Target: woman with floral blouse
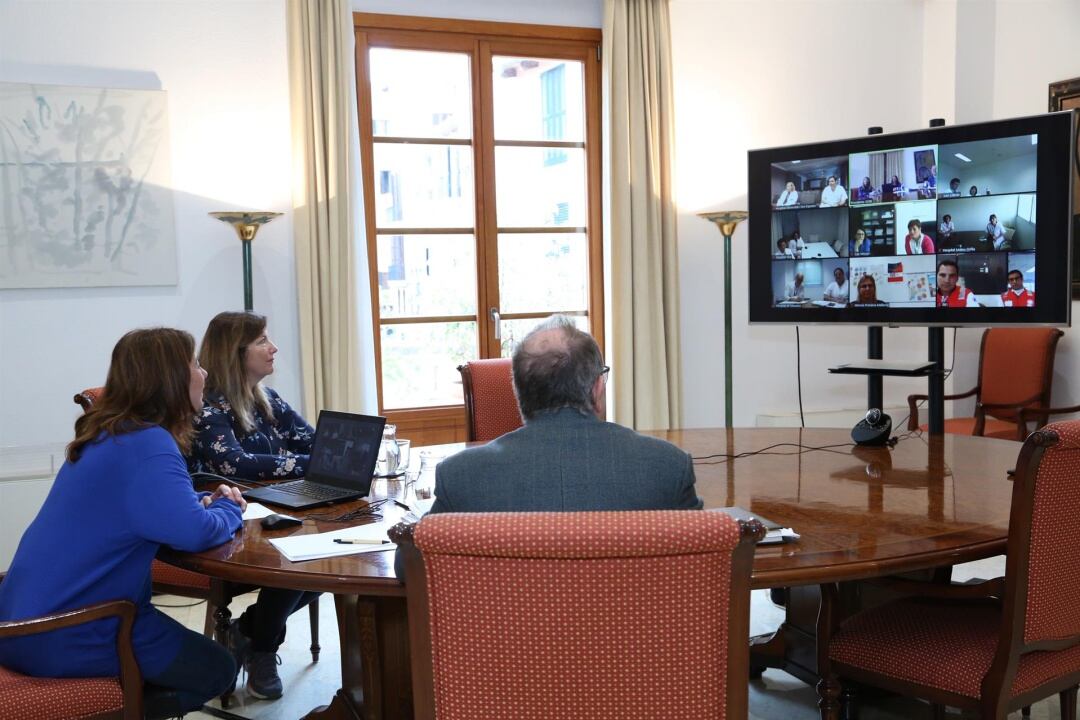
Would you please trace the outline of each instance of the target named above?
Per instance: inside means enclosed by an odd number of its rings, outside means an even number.
[[[203,469],[240,481],[246,480],[263,481],[302,477],[307,470],[314,433],[312,427],[273,390],[262,385],[262,381],[273,373],[277,348],[266,334],[266,317],[248,312],[222,312],[211,320],[199,350],[199,361],[208,372],[203,409],[197,423],[192,455]],[[282,696],[283,688],[277,669],[277,649],[284,640],[287,617],[316,599],[317,593],[263,587],[255,604],[230,626],[229,645],[248,673],[247,690],[256,697],[272,699]]]

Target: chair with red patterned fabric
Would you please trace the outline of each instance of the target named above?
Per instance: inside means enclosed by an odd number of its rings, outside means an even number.
[[[1056,346],[1063,332],[1053,328],[989,328],[983,334],[980,351],[978,384],[968,392],[944,396],[945,401],[976,396],[975,415],[971,417],[945,419],[945,433],[994,437],[1023,441],[1027,434],[1026,415],[1035,420],[1035,429],[1049,421],[1045,409],[1050,403]],[[918,402],[928,400],[928,395],[908,395],[909,413],[908,431],[919,429]]]
[[[888,581],[892,589],[913,595],[857,614],[830,633],[833,620],[825,614],[819,624],[819,638],[829,638],[827,657],[818,656],[823,679],[822,718],[838,717],[839,677],[927,700],[936,705],[937,717],[943,717],[943,706],[977,709],[983,718],[997,718],[1053,694],[1060,693],[1062,720],[1075,720],[1077,687],[1080,682],[1080,611],[1073,582],[1080,582],[1080,545],[1075,540],[1075,519],[1080,513],[1080,493],[1076,492],[1076,479],[1080,474],[1080,421],[1049,425],[1029,435],[1020,451],[1014,476],[1005,576],[974,586],[927,585],[910,581]]]
[[[137,609],[130,601],[111,601],[83,608],[30,619],[0,622],[0,637],[26,636],[81,624],[109,617],[119,617],[117,645],[120,662],[119,678],[44,678],[30,677],[0,666],[0,718],[7,720],[60,720],[70,718],[84,718],[88,720],[141,720],[143,716],[142,680],[131,642],[132,628]]]
[[[521,427],[523,423],[513,384],[510,358],[470,360],[456,369],[461,373],[466,411],[467,441],[488,441]]]
[[[415,718],[486,720],[503,717],[509,707],[520,717],[569,718],[746,718],[748,689],[749,583],[755,543],[765,532],[759,522],[741,523],[722,513],[675,511],[632,512],[480,513],[429,515],[415,525],[400,524],[390,531],[405,559]]]

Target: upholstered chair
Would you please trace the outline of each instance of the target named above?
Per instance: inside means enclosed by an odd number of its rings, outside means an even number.
[[[935,717],[944,717],[942,705],[978,710],[983,718],[1004,718],[1009,713],[1055,693],[1060,695],[1062,720],[1075,720],[1077,686],[1080,681],[1080,608],[1071,582],[1080,576],[1080,543],[1076,543],[1076,519],[1080,514],[1080,496],[1075,485],[1080,473],[1080,421],[1049,425],[1032,433],[1021,447],[1014,476],[1005,576],[974,586],[931,585],[897,580],[887,584],[908,596],[853,616],[832,632],[823,633],[828,639],[827,658],[818,657],[823,679],[823,718],[838,718],[837,698],[842,683],[849,703],[848,680],[927,700],[935,706]],[[819,631],[832,620],[825,616],[819,623]]]
[[[84,718],[90,720],[143,720],[142,680],[131,643],[132,631],[136,610],[130,601],[112,601],[78,609],[30,619],[0,622],[0,638],[30,635],[73,626],[109,617],[119,618],[117,644],[120,663],[119,678],[40,678],[26,676],[0,665],[0,718],[7,720],[65,720],[71,718]]]
[[[945,420],[945,433],[977,435],[1023,441],[1028,431],[1027,421],[1034,421],[1034,429],[1047,423],[1057,342],[1063,333],[1055,328],[991,328],[984,331],[980,351],[978,384],[967,392],[944,396],[947,401],[976,396],[975,413],[973,417],[950,418]],[[927,401],[928,395],[908,395],[909,411],[908,430],[920,429],[918,403]]]
[[[510,358],[498,358],[470,361],[458,367],[462,380],[466,413],[468,441],[488,441],[521,427],[523,423],[513,386]]]
[[[518,718],[568,719],[743,718],[747,717],[749,582],[755,542],[765,532],[759,522],[741,523],[721,513],[679,511],[431,514],[414,526],[397,525],[391,532],[405,558],[415,718],[486,720],[505,717],[509,707]]]

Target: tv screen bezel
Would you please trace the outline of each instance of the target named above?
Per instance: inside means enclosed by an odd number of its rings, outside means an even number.
[[[749,200],[747,293],[750,324],[819,324],[823,325],[984,327],[1005,325],[1022,326],[1069,326],[1071,322],[1071,302],[1073,162],[1077,130],[1077,113],[1071,110],[1020,118],[859,137],[822,142],[752,150],[748,154],[748,196]],[[839,310],[819,308],[779,308],[773,304],[772,275],[773,256],[771,178],[771,165],[798,159],[808,160],[909,147],[952,144],[1028,134],[1038,134],[1036,195],[1038,199],[1035,254],[1038,299],[1034,308],[981,307],[977,308],[898,307],[874,308],[847,307]],[[1068,135],[1067,148],[1058,144],[1062,135]],[[1047,192],[1051,187],[1062,187],[1062,193]]]

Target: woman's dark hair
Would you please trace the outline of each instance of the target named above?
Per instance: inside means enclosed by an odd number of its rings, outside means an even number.
[[[75,423],[75,437],[67,447],[67,461],[77,462],[84,448],[103,434],[114,436],[158,425],[171,433],[183,455],[190,452],[195,411],[190,398],[191,363],[194,358],[195,343],[193,337],[185,331],[169,328],[136,329],[124,335],[114,347],[103,395]]]

